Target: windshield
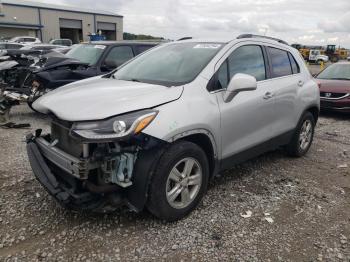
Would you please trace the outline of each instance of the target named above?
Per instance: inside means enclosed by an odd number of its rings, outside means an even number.
[[[177,43],[160,46],[150,51],[143,54],[122,67],[114,74],[114,78],[122,80],[160,84],[168,86],[177,85],[181,85],[193,81],[194,79],[203,69],[221,48],[223,44],[213,43]]]
[[[96,63],[101,56],[104,51],[106,47],[105,45],[99,45],[83,44],[79,44],[74,46],[71,50],[66,53],[66,56],[76,59],[82,62],[87,63],[90,65],[96,64]]]
[[[317,76],[318,79],[327,79],[346,80],[350,80],[350,64],[334,64],[328,67]]]

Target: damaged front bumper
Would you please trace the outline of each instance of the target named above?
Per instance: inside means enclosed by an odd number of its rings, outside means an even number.
[[[51,144],[37,131],[37,135],[30,134],[26,137],[28,158],[34,174],[37,179],[52,196],[63,206],[75,210],[88,210],[96,212],[107,212],[112,211],[122,206],[127,206],[131,209],[138,212],[144,208],[147,198],[148,187],[152,172],[163,150],[161,146],[141,151],[137,160],[134,166],[132,181],[131,185],[125,188],[119,185],[110,183],[102,184],[96,181],[96,171],[101,167],[99,163],[92,161],[88,158],[78,158],[63,151]]]

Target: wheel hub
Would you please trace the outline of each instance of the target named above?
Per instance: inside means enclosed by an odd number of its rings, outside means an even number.
[[[181,160],[173,167],[168,176],[166,187],[166,195],[169,205],[177,209],[186,208],[195,199],[200,189],[202,181],[202,170],[200,165],[198,161],[193,158],[188,157]]]

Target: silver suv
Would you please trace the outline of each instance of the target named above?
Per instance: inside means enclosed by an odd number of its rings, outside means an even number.
[[[206,192],[208,182],[216,173],[229,169],[235,164],[282,146],[293,156],[303,156],[311,145],[319,110],[319,91],[298,51],[281,40],[251,35],[243,35],[231,41],[216,41],[186,40],[172,42],[153,48],[120,67],[117,71],[64,86],[38,99],[33,105],[36,110],[51,116],[51,134],[44,134],[39,130],[27,137],[27,150],[35,176],[51,195],[66,207],[104,212],[114,210],[123,205],[135,211],[140,211],[145,207],[157,217],[170,221],[182,218],[196,207]]]

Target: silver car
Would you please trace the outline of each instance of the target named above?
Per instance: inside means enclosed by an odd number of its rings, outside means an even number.
[[[319,91],[298,51],[281,40],[253,35],[243,35],[231,41],[203,40],[192,39],[172,42],[150,49],[111,73],[70,84],[51,92],[37,100],[33,105],[36,110],[51,116],[51,134],[44,134],[39,130],[27,137],[27,148],[30,162],[35,175],[39,181],[55,199],[68,208],[91,210],[99,212],[111,211],[121,206],[126,206],[135,211],[141,211],[146,207],[153,214],[161,219],[172,221],[182,218],[196,207],[206,192],[208,182],[216,173],[229,169],[236,164],[263,153],[283,146],[291,156],[303,156],[312,144],[314,129],[319,113]]]

